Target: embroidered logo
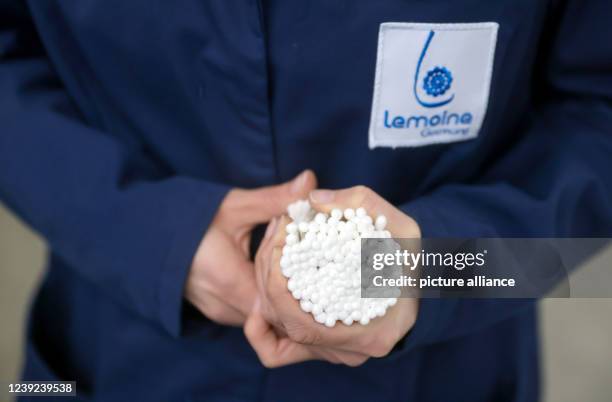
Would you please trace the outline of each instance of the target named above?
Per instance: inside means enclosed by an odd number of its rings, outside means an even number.
[[[496,23],[454,24],[384,23],[380,27],[378,53],[371,120],[369,134],[369,144],[371,148],[382,146],[398,147],[405,146],[418,146],[459,141],[476,138],[486,113],[498,26]]]
[[[451,72],[445,67],[436,66],[435,68],[429,71],[423,80],[423,88],[429,96],[438,97],[445,94],[450,88],[453,80]],[[440,107],[450,103],[454,99],[454,95],[444,101],[432,102],[425,101],[420,98],[417,89],[417,85],[421,68],[431,43],[435,35],[435,31],[431,30],[429,33],[420,55],[414,78],[414,94],[419,104],[425,107],[430,108]]]
[[[453,80],[451,72],[444,67],[435,67],[434,69],[429,71],[423,81],[423,87],[427,93],[427,94],[432,96],[437,97],[446,93],[450,88]]]

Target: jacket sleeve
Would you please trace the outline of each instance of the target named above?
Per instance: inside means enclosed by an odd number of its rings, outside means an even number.
[[[474,183],[447,185],[402,206],[403,211],[415,218],[422,228],[424,237],[607,237],[612,233],[612,52],[608,38],[612,38],[612,26],[606,17],[612,10],[611,5],[603,0],[569,0],[560,5],[554,38],[550,44],[543,73],[544,86],[536,89],[541,96],[530,124],[513,147]],[[475,331],[509,317],[535,301],[520,300],[444,300],[422,299],[418,320],[403,346],[407,348],[439,341]]]
[[[77,274],[129,309],[158,324],[173,335],[178,337],[184,283],[194,253],[227,189],[223,186],[187,177],[161,175],[145,153],[137,147],[123,143],[107,133],[85,126],[45,55],[25,6],[22,1],[0,1],[0,200],[5,203],[47,240],[52,251],[71,266]]]

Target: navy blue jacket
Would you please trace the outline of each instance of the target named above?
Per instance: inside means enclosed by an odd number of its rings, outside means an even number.
[[[182,1],[2,0],[0,4],[0,198],[50,243],[50,266],[32,308],[24,379],[78,381],[80,400],[115,401],[470,401],[532,401],[538,398],[538,347],[535,312],[533,302],[484,300],[423,300],[416,325],[392,355],[353,369],[314,361],[273,370],[263,369],[239,328],[217,326],[183,304],[182,289],[193,254],[226,191],[235,185],[250,188],[285,181],[307,167],[316,171],[322,187],[339,188],[360,184],[369,186],[419,221],[425,236],[609,236],[612,226],[612,5],[606,0],[309,0],[186,0]],[[498,22],[499,28],[488,110],[478,139],[412,148],[369,148],[367,138],[380,23],[387,22]]]

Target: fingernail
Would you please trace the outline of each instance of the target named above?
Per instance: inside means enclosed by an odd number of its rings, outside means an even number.
[[[268,239],[275,231],[278,222],[278,218],[276,217],[274,217],[270,222],[267,227],[264,235],[264,239]]]
[[[310,193],[310,200],[314,202],[315,203],[323,204],[325,203],[329,203],[333,201],[335,196],[335,192],[331,190],[315,190]]]
[[[290,192],[295,195],[300,193],[305,183],[307,176],[307,171],[304,171],[299,175],[295,178],[293,180],[290,186]]]

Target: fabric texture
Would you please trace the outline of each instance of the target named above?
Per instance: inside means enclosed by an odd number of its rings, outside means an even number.
[[[323,188],[340,188],[363,183],[417,219],[425,236],[610,236],[612,225],[610,158],[612,151],[612,49],[606,39],[612,35],[609,2],[576,0],[304,1],[271,0],[154,2],[148,1],[0,1],[0,198],[50,243],[49,270],[32,306],[24,380],[59,379],[77,381],[79,398],[88,401],[445,401],[538,401],[538,346],[534,301],[522,300],[422,300],[417,324],[390,357],[371,360],[357,369],[313,361],[274,370],[263,369],[239,328],[222,327],[207,320],[182,300],[181,292],[193,254],[225,193],[232,187],[252,188],[285,181],[306,168],[314,169]],[[415,148],[368,148],[368,129],[372,100],[379,26],[385,22],[479,23],[490,21],[499,24],[487,114],[477,139]]]

